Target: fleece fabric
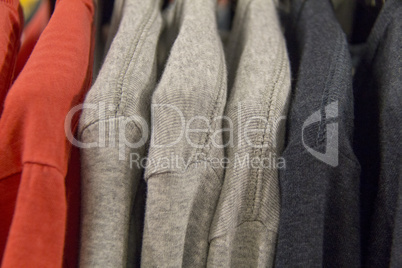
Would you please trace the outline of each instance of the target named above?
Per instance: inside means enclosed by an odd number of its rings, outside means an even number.
[[[159,83],[152,97],[153,110],[151,142],[145,176],[148,186],[141,266],[146,267],[205,267],[207,262],[208,238],[212,220],[219,196],[223,178],[224,168],[219,162],[224,156],[221,125],[223,112],[226,100],[226,69],[223,48],[218,34],[215,11],[216,7],[216,0],[177,0],[174,5],[171,20],[165,36],[172,46],[167,48],[169,54]]]
[[[226,56],[229,76],[228,83],[229,93],[225,114],[224,125],[232,132],[224,131],[224,142],[229,163],[226,169],[222,190],[210,234],[210,245],[208,255],[208,267],[273,267],[279,221],[280,201],[278,169],[285,167],[280,158],[285,137],[285,122],[291,86],[290,66],[285,43],[273,0],[239,0],[237,4],[233,26],[226,46]]]
[[[81,102],[90,85],[92,64],[93,16],[94,7],[92,0],[59,0],[56,4],[56,8],[48,25],[43,32],[24,69],[14,83],[6,99],[3,114],[0,121],[0,240],[2,259],[1,267],[62,267],[67,217],[66,177],[72,144],[66,137],[66,131],[74,134],[78,121],[77,113],[65,127],[66,116],[73,107]],[[67,14],[76,14],[73,21]]]
[[[80,267],[116,267],[137,266],[140,259],[144,212],[144,186],[145,182],[142,178],[143,172],[141,161],[145,156],[150,133],[151,97],[156,85],[157,69],[156,53],[157,45],[162,26],[160,10],[161,4],[159,0],[146,1],[140,0],[125,1],[121,22],[99,74],[85,101],[79,127],[79,140],[85,145],[81,147],[82,165],[82,187]]]

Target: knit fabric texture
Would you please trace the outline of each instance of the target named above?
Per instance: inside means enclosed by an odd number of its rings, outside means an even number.
[[[284,15],[288,23],[286,27],[286,36],[293,77],[292,98],[287,123],[287,138],[283,156],[286,161],[286,169],[280,170],[281,207],[277,250],[275,264],[278,267],[360,267],[359,177],[361,169],[352,149],[353,133],[353,115],[352,66],[346,38],[333,12],[330,1],[314,0],[293,0],[291,4],[290,12]]]
[[[145,175],[148,187],[141,266],[146,267],[204,267],[207,261],[208,237],[212,220],[222,184],[224,169],[221,165],[212,165],[212,159],[221,159],[225,155],[222,146],[221,120],[226,100],[226,70],[223,49],[218,34],[215,13],[216,0],[177,0],[174,5],[170,23],[166,24],[164,38],[171,41],[171,50],[167,44],[168,57],[160,81],[152,98],[153,109],[152,118],[152,140],[148,156],[149,162]]]
[[[354,81],[356,116],[355,121],[356,129],[354,141],[357,155],[362,167],[361,182],[361,190],[362,196],[361,203],[362,245],[362,267],[402,267],[402,183],[401,168],[402,164],[401,153],[402,114],[401,99],[402,69],[401,47],[402,41],[402,2],[393,0],[386,1],[364,46],[360,63],[357,67]]]
[[[1,30],[0,37],[0,115],[2,113],[6,96],[13,81],[15,67],[19,49],[20,49],[20,39],[23,27],[24,21],[22,10],[19,3],[19,0],[0,0],[0,26]]]
[[[142,175],[143,169],[130,161],[133,157],[138,158],[145,156],[150,134],[150,100],[156,84],[156,50],[162,24],[159,0],[145,1],[144,0],[126,1],[120,25],[98,76],[85,101],[85,105],[91,105],[83,110],[79,127],[79,136],[82,143],[89,145],[81,149],[82,159],[82,209],[81,232],[80,267],[130,267],[138,265],[140,258],[144,211],[144,195]]]
[[[280,204],[278,169],[278,158],[281,154],[285,135],[285,122],[291,86],[290,67],[285,42],[273,0],[243,0],[237,2],[236,12],[226,49],[226,56],[229,76],[228,83],[228,100],[224,115],[229,119],[223,121],[226,128],[232,131],[224,131],[224,141],[229,163],[226,169],[222,190],[210,234],[210,244],[208,256],[208,267],[273,267],[279,220]]]
[[[6,98],[0,124],[0,254],[3,255],[1,267],[61,267],[63,263],[63,255],[67,257],[66,263],[75,264],[74,253],[63,251],[70,246],[64,244],[71,239],[65,235],[71,229],[67,224],[69,207],[74,207],[68,194],[77,189],[71,189],[71,179],[79,182],[79,178],[69,178],[67,172],[71,157],[72,145],[66,137],[66,129],[75,134],[78,122],[78,113],[65,125],[67,116],[73,107],[82,103],[91,83],[93,52],[93,26],[94,6],[92,0],[58,0],[48,25],[42,33],[23,70],[13,84]],[[74,14],[74,20],[70,18],[69,14]]]

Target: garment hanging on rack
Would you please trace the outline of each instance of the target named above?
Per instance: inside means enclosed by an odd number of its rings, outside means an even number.
[[[23,71],[10,89],[5,102],[3,115],[0,120],[0,182],[1,244],[5,246],[1,267],[62,267],[68,207],[71,196],[66,196],[67,171],[71,146],[65,135],[64,120],[70,109],[81,101],[90,85],[92,62],[92,29],[93,5],[91,0],[59,0],[55,12],[32,53]],[[70,129],[74,132],[79,119],[76,115]],[[71,20],[66,14],[75,13],[75,19]],[[76,214],[72,217],[80,217]]]
[[[88,267],[101,266],[107,264],[111,267],[136,266],[141,252],[142,222],[143,207],[135,213],[141,204],[134,204],[136,197],[140,203],[141,197],[136,195],[142,180],[143,169],[129,163],[133,154],[145,158],[148,141],[148,130],[142,123],[150,126],[150,99],[156,85],[156,49],[162,25],[159,0],[146,1],[134,0],[125,3],[120,26],[112,43],[101,70],[93,86],[86,97],[85,104],[97,106],[90,109],[84,109],[79,126],[79,137],[81,141],[87,144],[95,141],[98,145],[91,148],[81,148],[82,158],[82,227],[80,261],[80,267]],[[145,137],[143,144],[135,148],[131,144],[140,142]]]
[[[222,134],[212,135],[221,128],[223,111],[226,100],[226,68],[222,45],[218,35],[215,13],[216,0],[177,0],[175,4],[171,23],[166,31],[171,31],[169,40],[174,41],[158,84],[152,98],[153,109],[151,143],[148,155],[151,164],[146,168],[144,177],[147,183],[147,194],[141,267],[205,267],[207,258],[209,229],[218,199],[223,178],[223,167],[211,165],[210,159],[221,159],[224,155],[224,148],[217,148],[214,144],[222,144]],[[193,129],[208,129],[200,132],[192,132],[187,135],[180,134],[187,124]],[[167,164],[166,158],[169,162],[179,158],[178,162]],[[168,145],[175,142],[174,146]]]
[[[210,245],[208,255],[208,267],[273,267],[279,220],[280,203],[278,169],[277,163],[283,146],[285,126],[283,118],[287,113],[287,104],[290,97],[290,68],[284,39],[273,0],[246,0],[238,1],[232,28],[226,45],[226,57],[228,69],[228,100],[224,115],[232,121],[231,125],[224,119],[225,129],[231,127],[231,132],[224,132],[224,144],[234,143],[226,149],[228,160],[222,190],[210,233]]]
[[[50,21],[23,69],[29,51],[19,47],[21,31],[29,31],[30,24],[25,26],[17,0],[0,0],[0,101],[6,107],[0,118],[0,259],[2,267],[65,267],[212,266],[292,267],[297,266],[402,267],[401,127],[402,108],[400,99],[401,71],[402,1],[294,0],[240,0],[236,1],[196,0],[116,0],[109,37],[99,26],[97,44],[93,42],[93,15],[97,13],[98,22],[104,21],[106,8],[95,9],[92,0],[58,0]],[[86,98],[80,119],[80,106],[91,82],[93,45],[97,46],[96,62],[102,69]],[[71,143],[79,119],[80,123],[77,139]],[[78,148],[79,141],[97,146]],[[17,57],[23,60],[19,68],[15,62]],[[275,13],[282,13],[280,24]],[[98,5],[105,8],[111,1]]]
[[[352,149],[353,115],[352,67],[346,39],[336,19],[329,1],[316,0],[300,1],[302,0],[291,1],[291,9],[286,18],[285,34],[292,68],[293,82],[293,96],[287,121],[287,139],[283,156],[286,161],[286,169],[280,170],[281,208],[277,250],[276,255],[276,267],[319,267],[324,266],[347,267],[360,267],[359,188],[359,180],[360,168]]]

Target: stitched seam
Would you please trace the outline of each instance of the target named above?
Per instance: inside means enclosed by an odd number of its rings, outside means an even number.
[[[143,33],[144,29],[149,21],[151,20],[152,10],[153,6],[149,4],[149,8],[146,13],[145,18],[141,23],[139,27],[139,31],[137,32],[141,32],[140,36],[136,39],[137,35],[133,35],[133,37],[130,41],[130,47],[128,52],[126,55],[124,63],[124,67],[122,68],[122,72],[120,72],[118,79],[116,82],[116,86],[117,91],[115,103],[116,103],[115,114],[116,117],[118,113],[120,108],[120,105],[123,100],[123,82],[128,69],[133,57],[136,48],[138,44],[139,40]],[[127,16],[126,13],[125,16]]]
[[[252,218],[253,214],[254,214],[254,210],[256,195],[256,191],[259,177],[258,175],[259,169],[252,169],[251,176],[250,175],[251,186],[248,187],[246,201],[246,210],[245,217],[248,218]],[[256,143],[259,139],[263,140],[259,143],[263,143],[265,132],[264,133],[262,137],[258,135],[255,139],[253,144],[257,144]],[[253,153],[253,155],[258,155],[258,151],[263,149],[259,148],[254,148]],[[247,5],[246,10],[245,10],[243,19],[249,11],[249,5]],[[262,124],[261,120],[258,126],[260,130],[260,128]],[[249,4],[252,2],[253,1],[249,1]],[[237,45],[236,48],[238,47]]]
[[[276,103],[276,99],[277,93],[281,87],[280,87],[283,83],[284,79],[280,79],[282,75],[286,68],[285,61],[285,51],[283,46],[281,46],[281,43],[278,43],[279,50],[277,55],[280,55],[280,69],[278,70],[274,85],[273,86],[271,94],[269,101],[268,109],[267,121],[265,124],[265,131],[263,137],[262,136],[263,141],[261,145],[262,145],[271,137],[273,129],[272,127],[268,127],[269,122],[272,117],[273,109],[274,104]],[[258,182],[262,180],[261,176],[262,176],[261,166],[259,166],[258,168],[257,179],[256,183],[257,181],[256,188],[258,183]],[[260,153],[259,157],[260,157],[265,154],[268,149],[269,148],[265,148],[261,147]],[[254,196],[254,200],[253,209],[256,207],[255,206],[255,198]],[[253,215],[254,213],[254,209],[253,211]]]
[[[268,107],[267,121],[264,125],[265,130],[261,138],[261,148],[255,151],[255,155],[261,158],[262,155],[264,155],[267,149],[263,147],[264,144],[270,136],[272,129],[268,127],[269,121],[271,117],[272,112],[272,108],[274,100],[274,96],[279,89],[278,83],[281,83],[280,80],[281,75],[285,69],[284,60],[284,50],[280,43],[278,45],[278,53],[275,55],[280,55],[280,67],[277,71],[275,75],[275,82],[272,86],[272,90],[269,91],[269,96],[268,100],[264,105],[264,107]],[[256,208],[256,201],[257,187],[258,183],[262,180],[261,176],[262,176],[261,168],[260,164],[253,174],[256,178],[254,186],[252,195],[253,197],[251,210],[251,216],[253,216],[258,208]],[[259,127],[261,127],[262,123],[261,121]]]
[[[219,89],[217,93],[215,102],[211,111],[209,119],[209,122],[213,122],[214,116],[215,118],[223,101],[222,99],[224,92],[223,82],[224,80],[224,63],[223,50],[220,46],[220,52],[221,50],[220,57],[220,66],[218,76],[218,78],[215,85],[215,88],[217,88],[219,83]],[[209,124],[209,128],[207,134],[205,134],[204,142],[202,144],[201,152],[205,153],[205,155],[209,155],[210,151],[211,151],[212,145],[211,145],[207,147],[209,148],[205,149],[206,145],[210,139],[212,132],[212,128],[211,124]],[[202,141],[202,136],[201,139]]]
[[[211,164],[211,162],[207,160],[199,160],[197,161],[191,161],[188,165],[187,169],[179,170],[163,170],[151,173],[151,174],[145,177],[144,178],[146,182],[150,180],[153,176],[155,176],[163,174],[175,174],[180,175],[188,171],[188,168],[194,164],[199,163],[207,163]],[[222,185],[219,174],[216,171],[212,166],[209,166],[210,169],[214,172],[216,181],[217,181]]]
[[[225,67],[225,60],[223,46],[219,45],[220,54],[219,71],[217,80],[214,88],[217,88],[219,84],[219,89],[217,93],[215,102],[211,111],[209,119],[209,122],[212,122],[214,117],[217,115],[219,109],[219,105],[221,105],[223,101],[222,99],[224,92],[225,89],[223,87]],[[205,134],[205,137],[201,149],[197,149],[197,152],[205,153],[206,156],[210,153],[212,145],[208,146],[208,149],[204,149],[207,143],[210,138],[212,130],[212,127],[210,123],[207,134]],[[202,139],[202,135],[200,138],[200,143]],[[216,173],[215,169],[214,170]]]
[[[209,243],[211,243],[213,240],[218,239],[225,236],[232,230],[234,230],[238,228],[242,225],[246,223],[259,223],[263,226],[264,226],[266,230],[273,233],[277,235],[278,233],[278,231],[273,230],[265,224],[260,220],[245,220],[247,221],[243,221],[235,226],[231,228],[230,229],[229,231],[227,231],[219,235],[213,237],[209,239]]]
[[[61,170],[57,167],[53,165],[49,164],[36,161],[24,161],[22,164],[22,168],[21,172],[23,172],[23,166],[26,164],[36,165],[52,168],[56,170],[61,176],[65,176]]]
[[[272,127],[271,128],[267,128],[269,121],[270,123],[269,119],[272,118],[272,113],[274,113],[278,103],[282,103],[277,99],[279,90],[281,90],[282,89],[285,82],[286,77],[284,72],[286,71],[287,67],[286,63],[287,57],[285,49],[284,50],[282,45],[281,50],[282,54],[281,55],[280,70],[278,74],[277,79],[274,86],[270,103],[268,107],[269,107],[268,116],[268,120],[266,126],[268,138],[267,141],[271,138],[273,137],[273,131],[277,129]],[[262,155],[265,155],[268,148],[266,148],[263,153]],[[275,117],[273,122],[276,122]],[[275,147],[277,145],[276,141],[275,143]]]
[[[157,19],[157,12],[153,12],[153,13],[150,19],[145,26],[143,31],[141,34],[133,53],[133,57],[131,59],[129,63],[129,65],[125,72],[123,79],[122,85],[122,89],[121,102],[124,104],[121,108],[121,113],[124,113],[126,109],[128,101],[122,96],[125,96],[124,92],[126,92],[123,88],[125,84],[127,72],[130,67],[131,63],[135,65],[140,54],[136,52],[140,52],[145,42],[140,42],[142,41],[146,38],[148,37],[146,33],[147,33]]]
[[[22,174],[24,165],[27,164],[35,165],[44,166],[55,169],[60,175],[65,176],[58,168],[52,165],[45,163],[38,162],[34,161],[25,161],[18,166],[17,171],[14,171],[9,174],[7,174],[4,176],[0,178],[0,182],[3,180],[8,178],[17,174]]]
[[[224,90],[226,90],[221,86],[223,85],[224,71],[224,65],[225,61],[223,47],[220,46],[221,55],[220,58],[220,70],[217,82],[215,88],[216,88],[218,84],[220,85],[216,100],[212,112],[211,110],[211,115],[209,120],[211,123],[213,119],[217,114],[219,110],[219,105],[222,104],[223,100],[222,99],[224,94]],[[208,130],[208,132],[205,136],[205,137],[201,151],[201,153],[204,152],[206,156],[210,153],[212,145],[211,147],[210,145],[206,151],[205,146],[210,138],[212,129],[211,125]],[[254,0],[250,0],[245,8],[244,12],[241,15],[241,21],[245,17],[249,10],[250,3]],[[239,43],[237,43],[235,49],[234,47],[234,51],[236,51],[239,45]],[[200,138],[201,142],[202,138]],[[196,151],[199,152],[199,150]]]

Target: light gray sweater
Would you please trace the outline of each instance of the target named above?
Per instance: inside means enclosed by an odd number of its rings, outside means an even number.
[[[279,158],[282,151],[285,134],[285,121],[290,93],[290,68],[284,39],[276,13],[274,2],[270,0],[238,0],[232,29],[228,40],[226,54],[229,77],[228,84],[228,102],[224,113],[229,119],[223,123],[232,122],[233,136],[228,132],[224,132],[224,143],[232,142],[233,145],[227,147],[227,153],[230,163],[226,170],[222,190],[211,229],[208,259],[208,267],[272,267],[274,258],[280,210],[278,168],[285,167]]]
[[[80,267],[118,267],[135,266],[141,251],[142,215],[141,206],[134,203],[142,204],[143,196],[136,195],[138,187],[142,180],[143,171],[140,166],[132,163],[131,158],[145,157],[149,134],[151,97],[156,85],[157,69],[156,49],[162,26],[159,0],[131,0],[125,2],[122,20],[98,77],[86,98],[85,105],[90,105],[83,110],[79,127],[79,139],[86,144],[96,142],[91,148],[82,148],[82,198]]]
[[[212,159],[222,159],[224,155],[222,144],[221,121],[226,99],[226,70],[223,49],[218,34],[215,13],[216,0],[178,0],[175,5],[165,37],[173,43],[160,81],[152,98],[152,102],[155,106],[152,115],[152,140],[148,157],[150,161],[145,174],[148,186],[141,266],[146,267],[202,267],[206,265],[210,226],[220,192],[224,170],[223,166],[212,163]],[[186,126],[191,129],[199,132],[185,130]]]

